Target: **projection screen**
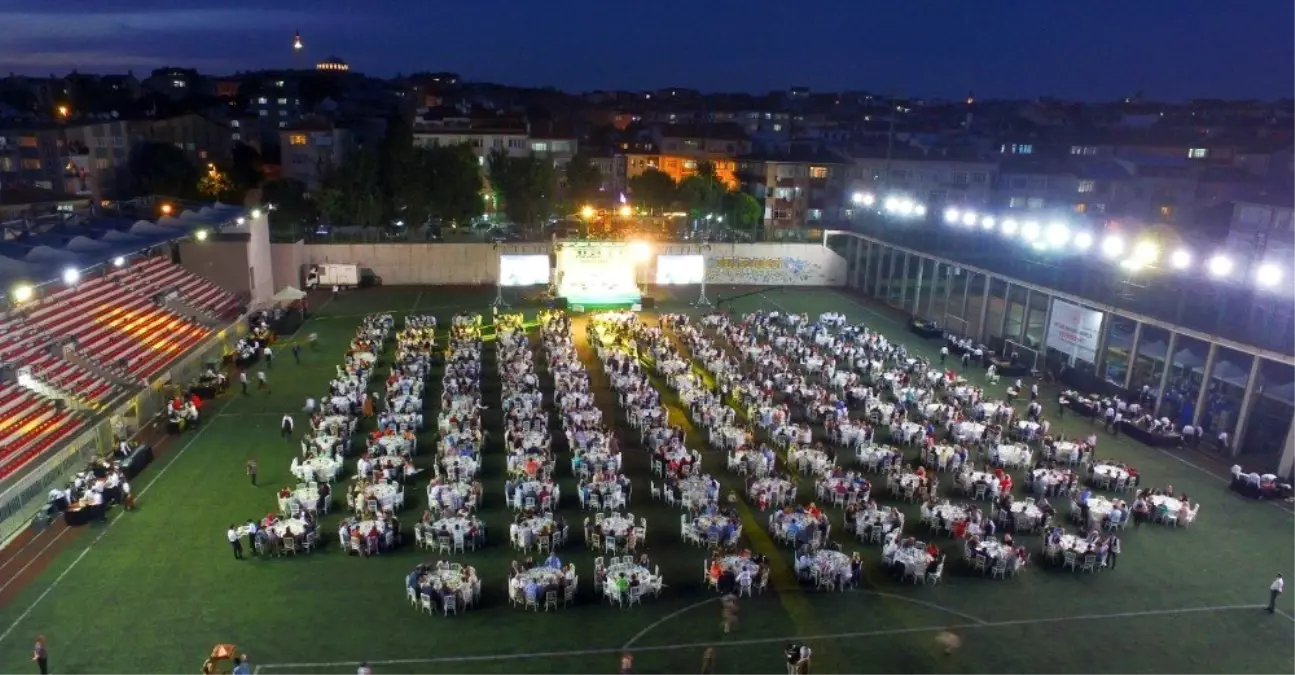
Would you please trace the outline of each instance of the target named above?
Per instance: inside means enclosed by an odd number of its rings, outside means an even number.
[[[549,283],[550,277],[550,270],[549,255],[500,255],[500,271],[501,285],[509,287],[521,286],[544,285]]]
[[[656,262],[656,285],[677,285],[698,284],[702,283],[705,272],[704,259],[702,255],[658,255]]]

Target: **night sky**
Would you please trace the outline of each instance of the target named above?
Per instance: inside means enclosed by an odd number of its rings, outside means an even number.
[[[521,85],[550,85],[570,90],[694,87],[705,91],[766,91],[800,84],[816,91],[862,89],[913,96],[960,97],[973,90],[979,97],[1055,96],[1085,99],[1117,98],[1141,90],[1150,98],[1177,100],[1193,97],[1272,98],[1291,96],[1295,73],[1295,4],[1288,0],[774,0],[559,0],[545,3],[532,0],[221,0],[4,0],[0,5],[0,70],[31,74],[135,71],[138,76],[162,65],[191,66],[209,73],[296,65],[290,47],[292,32],[299,29],[306,43],[303,65],[336,54],[361,72],[381,76],[420,70],[450,70],[470,79]]]

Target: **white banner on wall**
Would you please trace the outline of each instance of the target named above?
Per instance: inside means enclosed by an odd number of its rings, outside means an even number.
[[[656,262],[656,284],[663,285],[698,284],[702,283],[705,273],[704,257],[700,255],[659,255]]]
[[[1045,341],[1046,346],[1070,355],[1074,358],[1095,363],[1097,350],[1103,318],[1103,312],[1091,310],[1066,302],[1054,298],[1050,320],[1047,329]]]

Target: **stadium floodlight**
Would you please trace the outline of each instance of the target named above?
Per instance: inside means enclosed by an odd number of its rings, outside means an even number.
[[[632,215],[632,208],[628,205],[622,205],[619,209],[619,216],[627,218]]]
[[[1124,252],[1125,246],[1123,241],[1118,235],[1111,235],[1106,237],[1102,243],[1102,253],[1108,259],[1113,260],[1117,258]]]
[[[20,284],[14,288],[12,293],[14,300],[18,303],[23,303],[31,300],[34,295],[34,289],[31,285],[25,284]]]
[[[1130,272],[1137,272],[1145,266],[1145,262],[1134,255],[1121,261],[1120,266]]]
[[[1064,247],[1070,240],[1071,235],[1069,229],[1064,223],[1058,222],[1054,222],[1048,225],[1047,236],[1047,240],[1050,246],[1057,248]]]
[[[889,212],[893,213],[898,211],[900,202],[898,198],[892,196],[886,198],[884,202],[884,209]]]
[[[63,270],[62,277],[63,282],[67,285],[72,285],[77,283],[80,279],[80,273],[76,268],[68,267]]]
[[[927,212],[927,207],[920,203],[915,203],[913,207],[913,215],[916,217],[925,217]]]
[[[251,217],[255,219],[262,217],[262,211],[258,208],[254,208],[251,212]]]
[[[240,216],[235,221],[237,226],[241,226],[245,224],[246,221],[245,218]]]
[[[580,213],[581,216],[586,219],[592,219],[596,214],[594,207],[590,205],[586,205],[581,208]]]
[[[1270,263],[1263,263],[1257,268],[1255,278],[1258,285],[1267,288],[1271,288],[1279,284],[1282,278],[1282,271],[1277,265]]]
[[[1002,233],[1007,236],[1012,236],[1017,232],[1018,226],[1016,221],[1010,218],[1003,221],[1001,227]]]
[[[126,262],[126,258],[122,256],[118,256],[113,259],[112,264],[116,267],[120,268],[125,266]]]
[[[871,193],[861,192],[856,192],[852,194],[851,200],[854,205],[871,206],[875,203],[875,197]]]
[[[1146,240],[1142,240],[1135,245],[1133,252],[1133,256],[1144,265],[1150,265],[1154,264],[1158,261],[1160,253],[1159,247],[1154,241]]]
[[[1093,243],[1093,238],[1091,234],[1087,232],[1082,231],[1075,234],[1073,242],[1076,248],[1081,251],[1086,251],[1090,249]]]
[[[1191,254],[1185,249],[1176,250],[1171,256],[1170,263],[1174,269],[1181,270],[1188,268],[1191,262]]]
[[[970,211],[963,213],[961,220],[962,224],[969,227],[975,225],[978,219],[977,213]]]
[[[1040,232],[1040,228],[1037,222],[1033,221],[1025,221],[1021,226],[1021,236],[1027,241],[1035,241],[1039,236]]]
[[[196,239],[201,242],[202,241],[206,241],[209,236],[207,230],[203,229],[202,230],[198,230],[195,234]]]
[[[981,220],[981,228],[988,230],[992,230],[995,225],[995,219],[991,216],[984,216]]]
[[[944,220],[950,224],[956,224],[960,219],[960,212],[955,208],[947,208],[944,213]]]
[[[1227,257],[1223,255],[1216,255],[1208,261],[1208,270],[1211,275],[1216,278],[1222,278],[1227,276],[1233,271],[1233,262]]]
[[[635,261],[642,262],[647,261],[651,256],[651,247],[646,241],[633,241],[630,245],[630,252]]]

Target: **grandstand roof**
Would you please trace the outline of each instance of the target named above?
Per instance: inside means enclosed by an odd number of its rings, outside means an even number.
[[[167,216],[154,221],[86,214],[73,214],[58,220],[19,221],[5,224],[4,240],[0,242],[0,292],[6,295],[16,284],[25,283],[38,286],[61,279],[64,271],[69,268],[84,271],[161,244],[187,238],[200,229],[221,229],[233,223],[244,214],[244,207],[216,203],[187,209],[175,216]]]

